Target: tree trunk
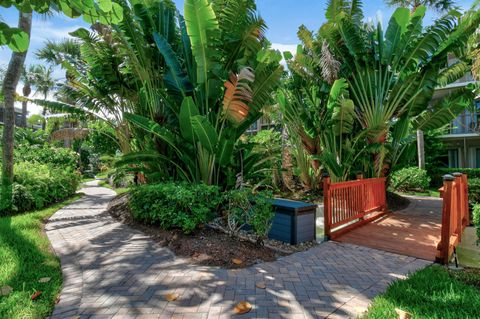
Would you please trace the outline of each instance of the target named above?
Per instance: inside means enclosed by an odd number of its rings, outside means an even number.
[[[27,110],[27,106],[28,102],[26,101],[22,101],[22,112],[21,123],[19,123],[19,126],[26,128],[27,126],[27,115],[28,111]],[[24,97],[28,97],[29,96],[31,92],[31,87],[27,80],[26,82],[28,83],[25,83],[23,89],[23,93]]]
[[[0,207],[0,211],[8,211],[11,209],[12,201],[13,167],[14,133],[15,118],[14,105],[16,88],[22,72],[27,52],[26,51],[21,53],[13,52],[6,72],[2,88],[4,99],[4,129],[3,133],[2,176],[2,185]],[[25,32],[30,36],[31,31],[32,13],[25,13],[19,12],[19,28]]]
[[[424,136],[423,131],[419,130],[417,130],[417,144],[418,160],[418,164],[419,168],[424,169],[425,169],[425,157],[424,140]]]
[[[282,180],[283,184],[288,190],[293,191],[295,187],[295,183],[293,178],[293,174],[292,170],[293,166],[292,160],[292,156],[288,148],[288,132],[284,126],[282,133],[282,146],[283,144],[282,151]]]

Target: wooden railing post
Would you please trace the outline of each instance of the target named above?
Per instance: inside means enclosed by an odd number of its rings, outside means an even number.
[[[464,190],[462,177],[462,173],[453,173],[452,175],[454,176],[456,187],[456,205],[454,208],[456,211],[456,218],[453,222],[455,223],[456,227],[456,233],[458,236],[458,241],[460,242],[461,241],[463,226],[463,217],[465,214],[464,198],[463,194]]]
[[[323,185],[324,207],[324,221],[325,235],[329,240],[331,237],[332,214],[332,209],[330,184],[330,178],[328,174],[329,173],[324,173],[323,176]]]
[[[463,189],[464,209],[465,214],[463,224],[464,222],[464,227],[468,227],[470,224],[470,212],[469,207],[468,188],[468,178],[467,174],[462,174]]]
[[[359,206],[360,206],[363,213],[365,212],[366,208],[366,203],[365,199],[366,199],[365,185],[363,183],[360,187],[361,190],[360,191],[361,195],[359,199],[360,203]],[[357,180],[363,180],[364,178],[363,172],[357,172],[356,177]],[[363,219],[363,216],[360,218]]]
[[[439,262],[445,264],[449,264],[450,230],[450,218],[452,207],[452,190],[454,181],[454,177],[451,175],[445,175],[443,178],[444,184],[443,199],[442,220],[441,235],[441,239],[440,243],[438,247],[440,251]]]

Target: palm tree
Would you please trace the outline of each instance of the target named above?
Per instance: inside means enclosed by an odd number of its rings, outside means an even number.
[[[81,59],[80,42],[76,39],[64,39],[60,41],[47,40],[43,48],[41,48],[35,53],[38,59],[42,60],[52,65],[61,66],[64,60],[74,65],[78,65]],[[66,70],[66,75],[67,79],[71,76],[68,70]]]
[[[3,130],[2,175],[2,184],[0,204],[0,211],[10,209],[12,197],[13,169],[14,128],[15,115],[14,110],[15,95],[16,89],[22,72],[27,52],[12,52],[11,58],[6,72],[2,86],[2,93],[4,100],[4,126]],[[19,12],[19,17],[18,28],[30,36],[32,19],[32,13]]]
[[[36,74],[38,66],[34,65],[31,65],[27,68],[29,69],[25,68],[24,69],[21,76],[21,80],[23,83],[23,87],[22,91],[24,97],[28,97],[31,94],[32,86],[35,86]],[[28,101],[29,100],[26,99],[22,100],[22,120],[19,126],[22,127],[27,127],[27,105]]]
[[[37,89],[35,93],[39,92],[43,95],[43,99],[47,101],[48,94],[52,91],[55,86],[55,81],[52,77],[53,69],[51,66],[47,67],[43,65],[39,65],[36,69],[34,75],[34,82]],[[43,118],[44,116],[44,121],[42,125],[42,129],[44,130],[46,124],[45,117],[47,109],[44,106],[42,113]]]

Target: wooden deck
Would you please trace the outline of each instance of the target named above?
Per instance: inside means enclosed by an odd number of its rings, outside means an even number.
[[[442,205],[442,199],[423,197],[413,197],[409,197],[411,203],[407,209],[401,211],[390,213],[383,217],[377,220],[355,229],[337,238],[336,241],[350,243],[419,258],[431,261],[435,260],[437,243],[440,241]]]

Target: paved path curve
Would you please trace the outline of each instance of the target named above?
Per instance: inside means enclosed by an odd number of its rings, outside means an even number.
[[[82,189],[86,196],[62,209],[52,216],[46,227],[47,234],[61,260],[64,282],[60,299],[51,318],[224,318],[237,317],[233,313],[233,306],[239,301],[248,300],[253,306],[252,312],[238,317],[243,318],[344,318],[355,317],[365,311],[371,298],[384,290],[390,282],[430,263],[422,260],[349,244],[327,242],[307,251],[284,257],[274,262],[259,264],[246,269],[230,270],[190,264],[187,259],[175,257],[168,249],[160,246],[142,233],[112,219],[105,211],[107,204],[115,195],[113,191],[98,186],[95,180]],[[164,295],[172,292],[181,294],[175,302],[166,302]],[[267,289],[259,289],[254,286],[259,281],[267,281]]]

